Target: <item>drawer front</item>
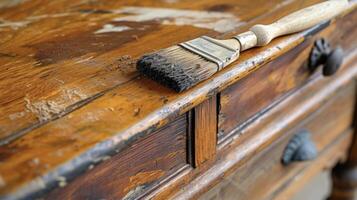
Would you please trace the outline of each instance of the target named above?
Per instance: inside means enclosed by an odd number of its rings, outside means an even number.
[[[263,112],[267,110],[286,96],[296,88],[298,88],[308,81],[316,76],[321,75],[321,69],[317,70],[313,74],[308,66],[309,55],[313,47],[314,41],[321,38],[325,38],[333,47],[340,46],[344,49],[345,55],[349,54],[354,47],[356,42],[351,36],[357,34],[357,30],[352,21],[356,19],[357,12],[352,13],[339,20],[335,24],[331,24],[326,28],[312,37],[309,37],[302,43],[282,56],[264,66],[250,75],[240,80],[240,81],[224,90],[220,95],[220,108],[218,126],[218,142],[222,142],[224,139],[229,137],[232,132],[236,132],[243,126],[256,118]]]
[[[168,177],[174,175],[187,167],[187,117],[184,115],[157,131],[144,138],[139,140],[125,150],[91,169],[82,176],[71,182],[65,187],[56,189],[47,196],[46,199],[85,199],[89,200],[106,199],[134,199],[144,195],[160,185],[160,183]]]
[[[271,199],[285,189],[293,186],[293,182],[299,179],[305,172],[312,176],[311,173],[315,173],[325,168],[331,167],[346,154],[352,134],[351,130],[354,113],[355,99],[356,95],[356,87],[355,83],[351,83],[342,90],[338,91],[334,97],[322,105],[317,111],[313,113],[273,143],[268,147],[239,168],[204,195],[200,199],[230,199],[234,197],[233,199]],[[302,130],[306,130],[311,134],[311,138],[318,151],[318,157],[312,161],[300,162],[295,162],[285,166],[281,162],[282,156],[287,144],[294,135]]]

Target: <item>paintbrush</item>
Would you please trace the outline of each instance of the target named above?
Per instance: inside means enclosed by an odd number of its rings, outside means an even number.
[[[247,50],[254,47],[267,45],[271,40],[277,37],[302,31],[318,24],[324,22],[333,18],[345,10],[348,5],[348,0],[332,0],[316,4],[293,13],[269,25],[255,25],[248,31],[226,40],[220,40],[205,36],[200,37],[144,56],[137,61],[137,68],[139,72],[160,83],[178,92],[186,90],[202,81],[207,79],[234,61],[238,59],[240,52]]]

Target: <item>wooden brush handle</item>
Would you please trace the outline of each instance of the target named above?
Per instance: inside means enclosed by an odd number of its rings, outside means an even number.
[[[256,34],[257,40],[257,46],[263,46],[269,43],[273,39],[280,36],[297,32],[304,30],[320,23],[331,19],[341,13],[346,8],[348,4],[348,0],[332,0],[314,5],[303,9],[286,16],[272,24],[268,25],[257,25],[253,26],[250,30]]]

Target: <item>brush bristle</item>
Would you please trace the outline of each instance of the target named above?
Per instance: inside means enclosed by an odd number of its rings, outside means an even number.
[[[176,45],[176,46],[161,50],[155,53],[146,55],[141,58],[137,63],[137,67],[138,71],[152,79],[178,92],[180,92],[188,89],[200,82],[212,76],[217,70],[217,65],[214,63],[207,60],[202,57],[187,50],[181,47]]]

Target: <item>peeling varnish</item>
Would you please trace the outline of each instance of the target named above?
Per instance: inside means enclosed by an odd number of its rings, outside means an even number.
[[[26,97],[24,98],[25,104],[25,112],[29,112],[35,114],[37,118],[40,122],[44,122],[52,119],[57,116],[61,116],[65,110],[66,107],[71,103],[76,102],[79,100],[83,100],[87,98],[87,97],[88,96],[81,92],[81,90],[77,88],[67,88],[63,89],[62,87],[61,91],[62,93],[60,96],[57,100],[44,100],[32,101],[28,98]]]
[[[23,112],[18,112],[11,114],[8,116],[10,120],[15,120],[21,118],[25,116],[26,112],[22,111]]]
[[[23,3],[29,1],[27,0],[1,0],[0,3],[0,8],[7,8],[11,7],[16,6]]]
[[[44,15],[30,16],[25,19],[32,20],[36,20],[50,18],[56,18],[68,16],[73,15],[73,13],[59,13],[55,14],[48,14]]]
[[[32,22],[30,21],[25,20],[23,21],[10,21],[2,19],[0,19],[0,31],[1,29],[2,28],[9,27],[14,30],[16,30],[23,27],[27,26],[27,25]]]
[[[57,176],[59,177],[56,177],[56,179],[58,182],[58,186],[60,187],[64,187],[68,184],[67,183],[66,177],[61,176]]]
[[[25,105],[27,112],[29,112],[34,113],[39,121],[42,122],[52,119],[55,116],[59,114],[63,111],[65,107],[62,105],[61,105],[54,101],[49,101],[43,100],[35,102],[31,102],[28,98],[25,98],[26,105]]]
[[[110,24],[106,24],[101,28],[103,29],[100,29],[94,32],[96,34],[106,33],[113,32],[120,32],[128,30],[132,29],[131,28],[127,26],[117,26]]]
[[[79,88],[62,88],[61,91],[62,91],[62,95],[63,99],[67,101],[76,102],[78,100],[82,100],[87,98],[87,95],[82,92]]]
[[[2,30],[2,28],[7,28],[9,27],[14,30],[25,27],[29,24],[37,21],[42,19],[53,18],[57,18],[66,16],[73,15],[72,13],[60,13],[56,14],[46,15],[30,16],[21,21],[12,21],[0,18],[0,30]]]
[[[85,113],[82,118],[83,122],[95,122],[99,120],[98,113],[97,113],[87,112],[89,113]]]
[[[131,200],[133,196],[137,196],[136,195],[141,193],[145,188],[146,187],[141,185],[139,186],[138,186],[128,192],[122,199],[125,200]]]
[[[126,14],[130,15],[116,18],[112,21],[118,22],[125,21],[136,21],[134,22],[153,21],[151,20],[157,21],[165,25],[188,26],[192,26],[200,28],[209,29],[216,31],[221,33],[231,31],[235,29],[243,23],[235,15],[228,13],[208,11],[199,11],[191,10],[175,9],[161,8],[139,7],[124,7],[121,9],[113,11],[119,14]]]
[[[144,184],[158,179],[164,175],[165,173],[164,171],[160,170],[154,170],[156,171],[140,172],[130,178],[130,184],[129,182],[127,189],[126,187],[123,192],[128,193],[139,186],[139,187]]]
[[[288,5],[296,1],[294,0],[284,0],[286,1],[282,1],[282,2],[277,4],[273,9],[274,10],[276,10],[280,8]]]

